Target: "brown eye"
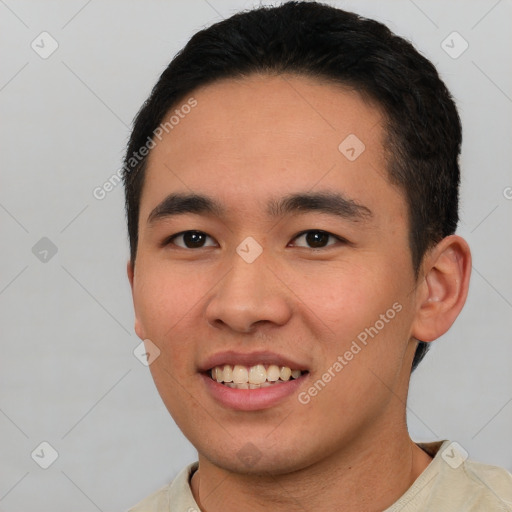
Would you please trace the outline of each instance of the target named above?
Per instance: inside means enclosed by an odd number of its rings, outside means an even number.
[[[170,238],[167,243],[171,243],[180,247],[187,249],[194,249],[201,248],[209,245],[205,245],[206,240],[211,237],[203,232],[197,231],[185,231],[187,232],[180,233]],[[211,246],[216,244],[208,244]]]
[[[320,230],[310,230],[302,233],[295,238],[296,241],[302,239],[306,242],[307,245],[299,244],[296,243],[294,244],[300,247],[313,248],[313,249],[322,248],[332,245],[336,243],[336,241],[342,241],[337,237],[327,232]],[[329,243],[329,239],[333,239],[331,243]]]

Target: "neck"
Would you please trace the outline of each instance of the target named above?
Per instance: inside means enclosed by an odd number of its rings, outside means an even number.
[[[373,436],[371,445],[360,440],[351,442],[349,447],[338,451],[309,466],[287,474],[261,474],[255,475],[234,473],[216,466],[200,455],[199,466],[191,481],[192,494],[203,512],[232,512],[239,510],[287,512],[291,509],[314,510],[318,512],[337,510],[342,502],[344,512],[380,511],[392,505],[411,485],[433,459],[411,441],[404,424],[399,436],[395,429],[393,436]]]

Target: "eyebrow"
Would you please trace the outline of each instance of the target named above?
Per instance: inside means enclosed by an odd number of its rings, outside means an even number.
[[[271,199],[267,205],[267,214],[272,217],[277,217],[296,212],[305,212],[314,211],[336,216],[351,221],[361,221],[373,216],[372,210],[339,193],[331,192],[321,192],[315,193],[307,192],[291,194],[279,199]],[[194,194],[174,193],[169,195],[151,211],[147,220],[147,224],[152,224],[162,219],[185,214],[213,215],[221,218],[227,212],[224,206],[213,198],[204,195]]]

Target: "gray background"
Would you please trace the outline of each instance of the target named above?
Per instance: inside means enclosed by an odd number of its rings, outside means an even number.
[[[175,426],[159,398],[147,368],[132,354],[139,341],[134,333],[131,298],[125,268],[128,252],[124,220],[122,186],[115,187],[103,200],[95,199],[92,192],[118,170],[132,119],[167,63],[195,31],[240,9],[257,5],[254,1],[192,0],[185,2],[116,0],[28,1],[0,0],[0,128],[1,160],[0,215],[2,242],[0,257],[0,511],[116,511],[125,509],[171,479],[183,465],[195,459],[195,452]],[[512,1],[369,1],[331,2],[382,21],[410,40],[435,63],[458,102],[464,127],[462,201],[460,232],[473,249],[474,267],[468,303],[450,333],[437,341],[413,378],[408,410],[412,439],[425,441],[448,438],[460,442],[471,458],[512,469],[512,295],[510,257],[512,250],[512,175],[510,170],[512,122]],[[52,41],[37,36],[47,30],[60,46],[45,60],[31,48],[32,40],[47,52]],[[466,51],[454,59],[464,43],[457,35],[447,39],[452,57],[441,47],[444,40],[455,30],[470,44]],[[46,440],[59,456],[47,470],[38,466],[51,461],[51,449],[38,446]]]

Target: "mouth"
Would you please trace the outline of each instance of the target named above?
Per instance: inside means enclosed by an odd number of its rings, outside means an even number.
[[[206,375],[214,381],[228,388],[248,390],[249,389],[258,389],[279,386],[287,382],[298,379],[309,372],[280,365],[259,363],[255,365],[249,366],[241,364],[224,364],[215,366],[206,371]]]
[[[297,393],[300,388],[306,385],[310,375],[310,370],[306,365],[285,355],[270,351],[260,350],[253,350],[251,353],[229,350],[215,353],[206,358],[198,367],[199,373],[205,386],[204,390],[212,399],[224,409],[245,412],[276,408],[277,412],[281,410],[278,406],[283,404]]]

